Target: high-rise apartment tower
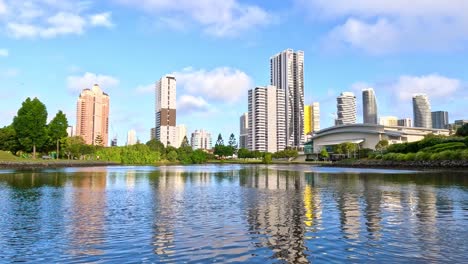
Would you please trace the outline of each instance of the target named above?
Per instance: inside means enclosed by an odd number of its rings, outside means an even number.
[[[285,123],[284,115],[285,107],[285,95],[283,89],[278,89],[274,86],[268,86],[266,87],[259,87],[249,90],[248,95],[248,120],[248,127],[249,131],[248,138],[248,149],[252,151],[275,152],[285,149],[286,144],[284,135]]]
[[[302,145],[304,141],[304,58],[304,51],[295,51],[291,49],[288,49],[277,54],[270,58],[270,79],[271,85],[275,86],[285,94],[285,112],[280,114],[285,116],[285,142],[287,147],[298,147]]]
[[[337,116],[336,125],[353,124],[357,122],[356,96],[351,92],[344,92],[338,97],[337,98]]]
[[[156,113],[155,138],[161,142],[167,147],[168,145],[177,146],[176,116],[176,80],[175,76],[171,75],[164,75],[156,84]]]
[[[374,90],[371,88],[367,88],[369,89],[364,89],[362,90],[363,110],[363,123],[368,124],[377,124],[378,119],[376,98]]]
[[[75,135],[83,138],[86,144],[93,145],[100,145],[107,146],[108,142],[109,112],[109,96],[101,90],[101,89],[97,83],[90,89],[84,89],[79,96],[77,103],[77,114]]]
[[[414,127],[431,128],[432,128],[432,123],[431,108],[429,98],[424,94],[416,94],[418,95],[414,95],[412,101],[413,101],[413,105]]]

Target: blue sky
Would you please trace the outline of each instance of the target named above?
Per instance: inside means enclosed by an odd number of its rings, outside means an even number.
[[[443,1],[421,0],[408,1],[398,0],[287,0],[283,1],[211,0],[198,1],[184,0],[112,0],[92,1],[50,0],[0,0],[0,126],[9,125],[25,97],[37,97],[46,104],[51,119],[59,109],[66,113],[70,123],[75,124],[76,101],[80,91],[96,82],[111,96],[110,137],[117,135],[120,144],[125,144],[127,130],[135,129],[140,140],[146,142],[149,138],[149,129],[154,126],[154,82],[165,74],[174,73],[178,81],[178,123],[187,125],[189,134],[196,129],[207,129],[215,135],[221,132],[225,138],[232,132],[238,134],[239,116],[247,110],[247,90],[255,86],[269,84],[269,57],[287,48],[305,50],[305,103],[321,102],[321,127],[332,126],[337,94],[344,91],[353,91],[358,95],[359,117],[362,121],[360,89],[373,86],[377,93],[380,116],[412,117],[411,94],[423,92],[429,94],[433,110],[447,110],[451,121],[458,119],[467,119],[468,85],[468,2],[464,0],[449,0]]]

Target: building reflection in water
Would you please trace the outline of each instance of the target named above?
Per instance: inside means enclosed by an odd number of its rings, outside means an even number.
[[[105,228],[106,198],[106,171],[94,171],[92,172],[78,172],[71,176],[70,184],[72,186],[70,214],[68,216],[71,222],[67,231],[70,241],[70,248],[68,253],[75,256],[79,256],[83,255],[90,256],[98,256],[105,252],[98,247],[104,244]]]
[[[313,205],[311,197],[312,193],[310,189],[303,192],[303,188],[306,184],[303,172],[291,171],[282,171],[274,169],[259,169],[247,177],[240,183],[245,187],[260,189],[261,196],[246,196],[246,207],[247,220],[250,226],[250,233],[259,241],[256,247],[265,247],[270,248],[273,252],[273,258],[291,263],[307,263],[307,248],[305,244],[305,222],[313,225]],[[304,198],[307,198],[307,202],[304,202]]]

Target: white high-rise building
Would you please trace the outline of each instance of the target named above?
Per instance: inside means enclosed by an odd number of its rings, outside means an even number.
[[[377,124],[378,117],[377,108],[377,104],[375,94],[373,88],[367,88],[369,89],[364,89],[362,90],[363,110],[363,123],[368,124]]]
[[[136,131],[132,129],[133,130],[128,131],[127,136],[127,146],[135,145],[137,142]]]
[[[187,130],[185,125],[181,124],[176,126],[176,142],[174,146],[175,147],[180,147],[183,141],[184,137],[188,136],[187,135]]]
[[[284,116],[285,124],[285,142],[287,147],[300,147],[304,142],[304,60],[304,51],[295,51],[291,49],[288,49],[277,54],[270,58],[270,81],[271,85],[275,86],[285,94],[285,111],[280,114]]]
[[[337,116],[336,125],[353,124],[357,123],[357,115],[356,98],[353,92],[344,92],[338,97],[337,98]]]
[[[379,118],[379,124],[385,126],[398,126],[398,118],[394,116],[384,116]]]
[[[252,151],[275,152],[285,149],[286,145],[284,134],[285,124],[285,120],[283,116],[285,108],[285,96],[284,91],[273,86],[268,86],[266,87],[257,87],[254,89],[249,90],[248,95],[248,125],[249,129],[248,140],[248,149]]]
[[[169,145],[173,146],[177,146],[178,138],[177,140],[176,121],[176,81],[175,76],[171,75],[164,75],[156,84],[156,115],[155,138],[161,142],[167,147]]]
[[[240,127],[239,144],[239,148],[244,148],[244,149],[248,148],[248,127],[249,129],[248,122],[248,113],[244,113],[240,118]]]
[[[426,94],[416,94],[418,95],[414,95],[412,100],[413,102],[414,127],[431,128],[432,128],[432,124],[431,107],[429,99]]]
[[[208,150],[212,149],[212,141],[211,134],[208,132],[204,130],[194,130],[196,131],[192,133],[191,138],[191,145],[193,149],[193,150],[200,149]]]

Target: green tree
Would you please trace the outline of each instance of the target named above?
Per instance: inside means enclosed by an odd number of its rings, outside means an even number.
[[[61,141],[62,145],[62,149],[69,159],[79,158],[82,154],[82,153],[85,143],[82,137],[78,136],[73,136],[75,137],[71,137],[63,138]]]
[[[467,137],[468,135],[468,124],[463,124],[462,126],[457,129],[456,135],[458,136]]]
[[[224,142],[221,134],[221,132],[218,136],[215,146],[215,147],[218,146],[224,146]]]
[[[28,98],[22,103],[22,107],[18,111],[17,116],[15,116],[13,122],[13,126],[17,135],[19,142],[23,146],[25,150],[30,151],[32,148],[33,154],[33,158],[36,159],[36,148],[41,147],[46,143],[47,139],[47,130],[46,126],[47,118],[47,111],[45,105],[36,98],[32,99]]]
[[[172,150],[167,154],[167,159],[172,162],[176,161],[178,159],[178,155],[176,151]]]
[[[262,162],[265,164],[271,164],[272,162],[272,154],[270,153],[265,153],[265,155],[263,157]]]
[[[156,139],[151,139],[151,140],[146,143],[146,144],[152,151],[156,151],[160,153],[164,153],[166,152],[165,147],[163,143]]]
[[[2,128],[0,128],[0,150],[9,151],[13,153],[15,153],[22,148],[17,138],[16,133],[12,125],[9,126],[6,126]]]
[[[375,146],[375,149],[378,151],[382,152],[382,151],[387,149],[389,145],[389,141],[385,139],[384,140],[380,140]]]
[[[177,149],[178,160],[182,163],[184,164],[188,164],[192,163],[192,154],[193,150],[191,146],[181,146],[181,147]]]
[[[248,149],[242,148],[238,150],[238,158],[253,158],[253,156],[251,152]]]
[[[47,128],[48,128],[48,135],[52,141],[56,144],[57,154],[57,160],[59,157],[59,143],[60,139],[67,137],[67,133],[68,123],[66,116],[62,111],[59,111],[54,118],[49,124]]]
[[[327,150],[325,149],[327,148],[322,148],[321,153],[320,151],[320,155],[323,159],[327,159],[329,158],[329,154]]]
[[[228,143],[230,147],[231,147],[235,150],[237,150],[237,146],[238,147],[236,139],[234,134],[232,133],[230,136]]]
[[[192,163],[196,164],[200,164],[205,163],[207,159],[207,155],[203,150],[199,149],[198,149],[194,151],[193,152],[191,155]]]

